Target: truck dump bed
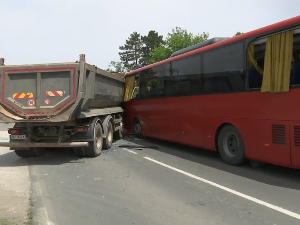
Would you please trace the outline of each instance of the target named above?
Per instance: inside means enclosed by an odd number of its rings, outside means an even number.
[[[86,63],[84,55],[80,55],[80,62],[70,63],[38,64],[10,66],[0,65],[0,79],[2,88],[0,95],[0,121],[5,122],[59,122],[71,120],[80,117],[89,117],[89,115],[104,110],[122,111],[120,105],[123,100],[124,92],[124,79],[116,75],[112,74]]]

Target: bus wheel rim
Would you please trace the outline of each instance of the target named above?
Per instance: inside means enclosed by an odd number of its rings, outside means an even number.
[[[223,148],[225,151],[226,155],[228,155],[230,157],[234,157],[238,154],[239,148],[239,141],[237,137],[234,133],[230,132],[229,132],[224,136],[223,143]]]
[[[141,127],[140,123],[137,122],[135,125],[135,133],[140,134],[141,132]]]

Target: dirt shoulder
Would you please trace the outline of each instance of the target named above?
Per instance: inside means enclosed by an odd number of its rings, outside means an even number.
[[[15,155],[13,151],[8,150],[8,148],[0,147],[0,213],[0,225],[5,224],[31,224],[30,201],[30,180],[28,166],[25,159],[22,159]],[[0,142],[8,141],[8,136],[6,131],[0,131]]]

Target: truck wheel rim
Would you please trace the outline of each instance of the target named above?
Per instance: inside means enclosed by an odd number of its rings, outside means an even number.
[[[234,157],[238,154],[239,148],[239,141],[237,137],[234,133],[229,132],[224,136],[223,143],[223,149],[224,149],[226,154],[230,157]]]

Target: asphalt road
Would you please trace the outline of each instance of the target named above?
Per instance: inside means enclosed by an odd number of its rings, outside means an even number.
[[[39,158],[26,159],[28,164],[31,178],[34,224],[165,224],[240,224],[300,224],[300,207],[299,200],[300,192],[299,171],[268,165],[255,169],[247,165],[240,167],[234,167],[224,164],[216,153],[168,143],[155,140],[137,140],[132,138],[116,142],[111,150],[103,151],[100,157],[94,158],[79,158],[66,150],[48,150],[45,155]],[[157,146],[159,149],[125,149],[118,146],[122,145],[137,145],[135,144]]]
[[[29,224],[30,220],[30,216],[29,212],[30,208],[30,178],[29,174],[28,165],[26,161],[20,158],[5,147],[0,147],[0,225],[8,224],[6,225],[15,224]],[[0,142],[8,142],[8,137],[7,128],[14,126],[12,125],[0,124]]]
[[[292,170],[268,165],[254,170],[248,165],[239,168],[226,165],[221,161],[216,153],[186,147],[158,141],[143,141],[130,139],[117,142],[111,150],[102,152],[101,157],[90,159],[85,158],[79,159],[72,154],[65,150],[48,151],[46,155],[40,158],[29,159],[30,170],[33,190],[34,221],[51,224],[185,224],[300,224],[300,209],[299,198],[300,194],[299,171]],[[157,145],[159,149],[128,150],[118,147],[125,144]]]

